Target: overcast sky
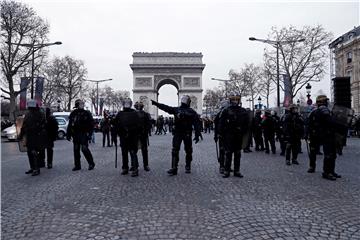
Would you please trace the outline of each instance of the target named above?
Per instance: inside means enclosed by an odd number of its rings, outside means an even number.
[[[229,69],[240,69],[244,63],[262,64],[264,44],[259,42],[252,42],[247,39],[251,36],[262,38],[266,38],[272,26],[280,27],[292,25],[297,26],[321,24],[329,31],[333,32],[335,38],[359,25],[359,1],[326,1],[270,1],[200,0],[131,0],[127,1],[105,0],[98,1],[72,0],[51,1],[47,0],[22,0],[36,10],[39,15],[50,23],[50,41],[62,41],[63,45],[50,47],[50,55],[63,56],[68,55],[84,61],[88,71],[88,79],[95,79],[114,78],[110,85],[116,89],[132,90],[132,72],[129,65],[132,61],[132,52],[203,52],[203,61],[206,65],[203,74],[203,89],[216,87],[218,83],[210,80],[211,77],[227,79]],[[159,100],[176,106],[176,88],[166,85],[160,89]],[[323,89],[325,93],[329,93],[329,75],[326,75],[322,83],[313,83],[314,94],[318,89]]]

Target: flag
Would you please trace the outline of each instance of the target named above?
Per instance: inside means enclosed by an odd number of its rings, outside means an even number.
[[[290,77],[291,76],[283,74],[285,75],[283,75],[284,83],[284,100],[283,105],[284,107],[288,107],[290,105],[291,101],[292,94],[291,93],[291,82]]]
[[[27,91],[27,87],[30,82],[30,78],[26,77],[22,77],[21,79],[20,86],[20,90],[24,89],[24,90],[20,92],[20,101],[19,106],[20,110],[25,110],[26,108],[26,99]]]
[[[44,78],[42,77],[38,77],[36,78],[35,93],[35,99],[37,103],[37,104],[39,107],[42,106],[42,97],[44,85]]]
[[[100,105],[99,103],[100,107],[99,114],[103,114],[103,108],[104,102],[104,98],[100,98]]]

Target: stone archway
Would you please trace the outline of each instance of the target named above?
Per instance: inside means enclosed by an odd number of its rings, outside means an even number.
[[[192,101],[191,105],[198,114],[202,114],[202,72],[205,66],[202,62],[202,53],[187,53],[165,52],[157,52],[155,53],[133,53],[133,62],[130,66],[133,72],[133,98],[134,102],[141,100],[145,105],[144,109],[151,114],[152,118],[157,118],[158,113],[158,109],[150,104],[150,99],[157,100],[158,98],[158,91],[163,85],[170,84],[174,86],[178,91],[178,96],[187,95],[191,97]]]

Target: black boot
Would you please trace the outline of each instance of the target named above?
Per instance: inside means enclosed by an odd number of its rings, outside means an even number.
[[[40,174],[40,170],[35,170],[32,172],[32,176],[36,176]]]
[[[234,174],[235,177],[243,178],[243,176],[239,171],[235,171]]]
[[[186,165],[185,168],[185,173],[189,174],[190,172],[191,174],[191,165]]]
[[[292,164],[299,165],[299,162],[295,159],[293,159],[292,162]]]
[[[290,160],[286,160],[286,165],[291,165]]]
[[[225,171],[223,177],[223,178],[227,178],[230,177],[230,172],[229,171]]]
[[[175,175],[177,175],[177,168],[172,168],[168,170],[167,173],[172,176]]]
[[[149,170],[150,172],[150,170],[149,166],[144,166],[144,170],[148,172]]]
[[[323,173],[322,176],[323,178],[328,180],[335,181],[336,179],[336,178],[333,174],[329,173]]]
[[[33,170],[31,169],[27,171],[26,170],[25,174],[32,174],[33,172]]]
[[[136,169],[132,171],[131,176],[132,177],[136,177],[140,174],[138,174],[138,169]]]
[[[314,173],[315,172],[315,168],[314,167],[310,167],[307,172],[310,173]]]
[[[127,175],[129,172],[129,170],[127,169],[123,169],[121,173],[121,175]]]
[[[219,169],[219,173],[222,174],[224,174],[225,170],[225,168],[224,167],[220,167]]]

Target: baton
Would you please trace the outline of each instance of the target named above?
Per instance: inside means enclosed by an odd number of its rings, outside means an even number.
[[[308,156],[310,160],[310,153],[309,148],[309,144],[307,139],[305,139],[307,150]]]
[[[117,168],[117,142],[116,140],[115,147],[115,168]]]
[[[217,160],[219,161],[219,157],[218,148],[218,143],[216,142],[215,141],[216,147]]]

